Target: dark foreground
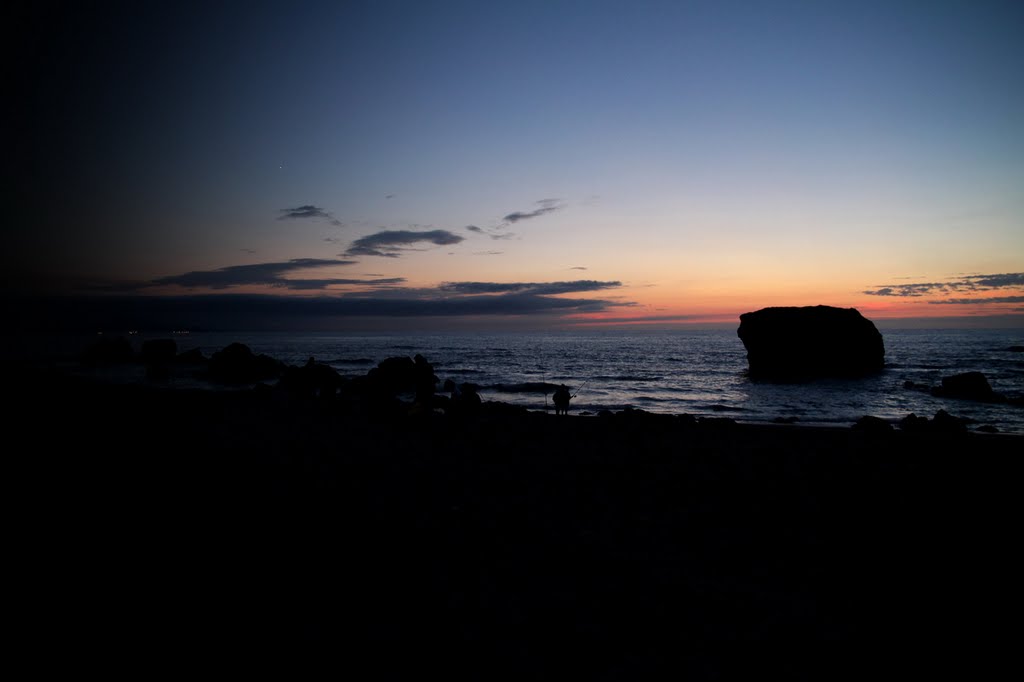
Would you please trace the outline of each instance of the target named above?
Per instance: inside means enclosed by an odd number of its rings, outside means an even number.
[[[82,669],[228,671],[284,665],[295,671],[316,659],[356,679],[434,678],[635,679],[669,674],[682,679],[916,677],[943,671],[972,675],[1019,666],[1022,561],[1018,558],[1023,444],[1019,437],[741,426],[642,414],[564,418],[494,408],[462,421],[435,415],[389,417],[308,402],[283,401],[272,392],[195,393],[71,384],[27,391],[12,417],[10,459],[27,468],[10,479],[19,500],[16,526],[28,600],[23,631],[43,649],[41,661],[73,660]]]

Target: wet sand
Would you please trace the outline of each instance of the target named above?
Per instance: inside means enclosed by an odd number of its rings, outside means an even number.
[[[749,425],[638,413],[595,417],[558,417],[487,404],[476,418],[371,413],[354,405],[288,401],[273,391],[192,392],[67,381],[23,387],[12,421],[12,433],[27,438],[11,482],[28,492],[18,531],[28,572],[39,585],[27,625],[84,664],[130,665],[136,658],[187,671],[205,657],[235,666],[293,665],[324,656],[334,672],[388,679],[409,676],[632,679],[668,673],[696,680],[775,675],[799,679],[920,676],[940,671],[983,672],[1014,662],[1022,600],[1016,544],[1021,513],[1021,437],[1003,435],[907,433]]]

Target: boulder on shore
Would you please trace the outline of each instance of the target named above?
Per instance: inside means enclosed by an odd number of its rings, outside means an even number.
[[[175,360],[177,352],[177,343],[172,339],[154,339],[145,341],[142,345],[141,352],[141,358],[143,362],[148,365],[166,365]]]
[[[134,352],[130,342],[123,337],[110,337],[102,336],[81,354],[81,363],[88,366],[107,366],[131,363],[135,358]]]
[[[873,323],[856,310],[819,305],[804,307],[773,307],[743,314],[737,333],[746,348],[750,378],[789,381],[803,380],[821,377],[860,377],[881,371],[884,366],[884,343],[881,335]]]
[[[278,361],[264,354],[255,355],[248,346],[236,342],[213,354],[210,359],[208,368],[209,376],[212,380],[227,383],[249,383],[262,380],[276,378],[283,369],[283,365]]]

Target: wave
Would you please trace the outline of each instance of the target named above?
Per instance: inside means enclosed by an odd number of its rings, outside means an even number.
[[[486,387],[487,390],[492,390],[497,392],[512,393],[552,393],[559,385],[543,382],[522,382],[524,383],[502,384],[496,384]]]

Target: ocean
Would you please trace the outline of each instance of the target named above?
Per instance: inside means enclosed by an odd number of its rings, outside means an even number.
[[[572,403],[572,414],[633,408],[659,413],[729,417],[741,422],[771,422],[781,418],[805,425],[849,425],[866,414],[897,422],[909,413],[930,417],[940,410],[998,428],[1002,432],[1024,434],[1024,407],[935,397],[923,391],[904,388],[904,382],[937,386],[944,376],[970,371],[983,371],[995,391],[1010,397],[1024,397],[1024,353],[1009,350],[1024,345],[1024,330],[882,330],[887,362],[883,373],[858,380],[822,380],[798,384],[752,382],[747,376],[746,352],[734,329],[655,332],[613,331],[502,334],[352,335],[309,333],[193,333],[175,336],[180,351],[199,348],[208,356],[233,341],[242,341],[258,353],[265,353],[290,364],[303,364],[311,355],[346,376],[363,375],[385,357],[423,355],[431,362],[438,378],[478,384],[482,398],[543,410],[551,408],[550,393],[524,390],[523,383],[565,383],[576,396]],[[202,385],[194,380],[178,378],[177,385]],[[130,337],[138,345],[150,335]]]

